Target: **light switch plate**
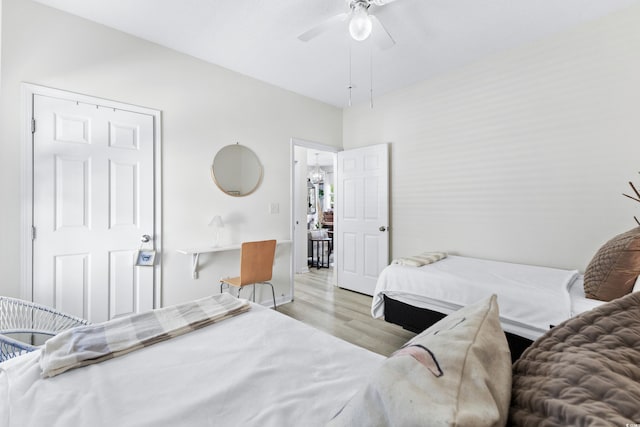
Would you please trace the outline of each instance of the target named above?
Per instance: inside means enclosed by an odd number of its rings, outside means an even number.
[[[275,202],[271,202],[269,206],[269,213],[272,214],[279,214],[279,203]]]

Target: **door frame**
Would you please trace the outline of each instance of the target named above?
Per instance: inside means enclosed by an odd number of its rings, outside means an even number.
[[[296,198],[295,185],[295,146],[335,153],[342,151],[342,148],[327,145],[299,138],[292,137],[290,140],[290,196],[291,203],[290,210],[290,240],[292,241],[290,255],[290,292],[291,300],[294,300],[295,263],[296,245],[295,226],[296,212],[296,203],[302,202]],[[337,285],[335,273],[333,286]],[[336,271],[334,267],[334,272]]]
[[[33,301],[33,198],[34,194],[33,171],[33,144],[32,121],[34,108],[33,103],[34,95],[40,95],[121,110],[149,115],[153,117],[154,157],[154,238],[155,249],[158,254],[162,255],[162,207],[161,114],[160,110],[152,109],[63,90],[29,83],[21,83],[22,113],[21,153],[22,157],[21,174],[23,200],[21,206],[21,298],[29,301]],[[162,256],[158,256],[154,268],[154,309],[162,306]]]

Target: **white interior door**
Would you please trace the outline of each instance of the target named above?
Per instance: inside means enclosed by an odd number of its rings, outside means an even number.
[[[143,234],[154,236],[154,116],[36,94],[33,99],[33,115],[35,122],[33,137],[33,215],[34,237],[32,241],[32,289],[33,301],[97,322],[154,307],[154,267],[136,267],[134,258]],[[151,249],[152,241],[144,248]]]
[[[389,174],[388,143],[338,152],[336,220],[338,286],[369,295],[373,294],[378,275],[389,263]]]

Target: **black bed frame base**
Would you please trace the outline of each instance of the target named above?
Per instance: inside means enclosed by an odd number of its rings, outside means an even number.
[[[395,300],[384,295],[384,316],[386,321],[392,323],[402,326],[405,329],[415,333],[419,333],[443,318],[447,315],[427,309],[415,307]],[[507,332],[505,333],[511,352],[512,363],[519,358],[523,351],[531,345],[532,341],[526,338]]]

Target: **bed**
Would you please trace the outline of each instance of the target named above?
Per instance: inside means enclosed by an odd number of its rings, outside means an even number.
[[[370,372],[376,369],[384,357],[343,341],[262,306],[252,304],[249,311],[211,325],[132,352],[120,357],[65,372],[51,378],[42,378],[39,363],[41,349],[0,363],[0,425],[8,427],[89,425],[97,426],[249,426],[324,425],[356,391]]]
[[[416,337],[388,358],[345,342],[272,310],[223,294],[210,297],[234,307],[233,315],[217,315],[215,323],[182,321],[183,314],[200,311],[201,301],[156,310],[99,324],[72,328],[48,340],[44,347],[0,363],[0,425],[9,427],[90,425],[95,426],[329,426],[442,425],[473,425],[504,426],[508,412],[511,378],[511,366],[505,339],[498,320],[498,309],[495,295],[466,307]],[[120,338],[133,342],[133,348],[120,347]],[[185,333],[173,336],[180,327]]]
[[[438,261],[419,266],[392,264],[385,268],[378,279],[372,302],[372,315],[377,318],[384,316],[387,321],[399,324],[407,329],[418,332],[445,315],[486,296],[496,293],[499,301],[501,325],[513,344],[512,349],[515,356],[552,327],[580,313],[601,305],[602,301],[586,298],[583,289],[583,276],[576,271],[534,266],[450,255]]]

